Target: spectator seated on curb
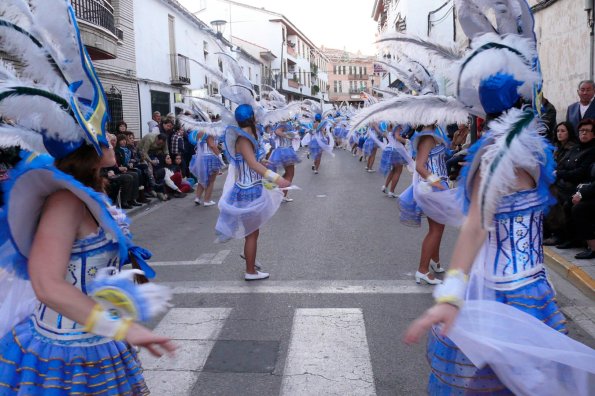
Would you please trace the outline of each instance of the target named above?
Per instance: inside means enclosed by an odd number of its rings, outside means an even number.
[[[149,199],[145,197],[145,186],[147,182],[144,175],[141,170],[134,167],[131,161],[131,152],[128,148],[126,135],[121,134],[117,136],[117,143],[115,149],[115,154],[117,166],[123,173],[127,173],[133,176],[135,185],[138,185],[138,197],[137,201],[144,204],[149,203]]]
[[[182,154],[173,154],[174,162],[170,169],[173,173],[171,178],[179,189],[184,193],[194,192],[193,185],[194,179],[190,178],[190,179],[183,177],[183,161]]]
[[[573,205],[571,210],[572,222],[576,230],[577,239],[586,240],[587,249],[575,255],[575,259],[595,259],[595,169],[595,163],[591,165],[590,178],[590,182],[578,186],[577,191],[572,198]]]
[[[186,195],[186,193],[182,192],[180,188],[176,185],[172,179],[172,176],[174,176],[174,172],[172,170],[172,161],[169,154],[165,156],[165,166],[161,168],[155,172],[157,194],[160,200],[164,201],[173,198],[184,198]]]
[[[134,133],[130,131],[126,131],[125,134],[127,141],[126,146],[130,153],[130,162],[134,168],[139,170],[143,174],[144,183],[145,197],[151,196],[152,197],[156,197],[154,190],[153,192],[155,182],[153,176],[151,167],[144,161],[142,159],[140,151],[137,147],[135,142]]]
[[[551,207],[544,220],[544,238],[543,245],[548,246],[554,246],[560,244],[565,238],[564,234],[565,216],[563,205],[570,200],[573,189],[561,188],[554,184],[551,188],[551,192],[556,200],[556,204]],[[555,126],[555,132],[553,136],[553,141],[555,148],[554,157],[556,164],[556,168],[560,168],[560,163],[564,161],[571,150],[578,144],[572,124],[568,122],[561,122]]]
[[[556,174],[556,186],[559,192],[570,198],[563,203],[565,218],[564,235],[565,241],[555,247],[562,249],[567,249],[578,245],[578,243],[575,226],[573,225],[571,213],[573,204],[572,199],[580,185],[591,181],[590,173],[592,164],[595,163],[595,121],[591,119],[587,119],[579,122],[579,144],[569,150],[568,155],[559,162]]]
[[[127,169],[116,164],[115,166],[107,168],[102,168],[101,173],[108,181],[107,189],[109,197],[115,202],[123,209],[130,209],[134,206],[139,206],[143,205],[137,202],[138,194],[138,174],[135,179],[132,172],[127,172]],[[117,141],[116,136],[108,133],[108,138],[111,145],[116,147]],[[118,195],[121,199],[117,199]]]

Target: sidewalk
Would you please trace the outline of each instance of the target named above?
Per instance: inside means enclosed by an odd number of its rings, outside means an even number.
[[[552,247],[544,247],[545,262],[548,267],[555,271],[561,276],[567,280],[593,301],[595,301],[595,260],[578,260],[573,257],[581,250],[579,249],[567,249],[563,250]]]

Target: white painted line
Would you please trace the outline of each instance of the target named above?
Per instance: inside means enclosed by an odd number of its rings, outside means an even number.
[[[230,308],[172,308],[155,329],[156,334],[166,335],[172,338],[178,347],[174,358],[165,357],[157,358],[152,356],[145,350],[141,351],[140,357],[144,371],[145,380],[153,395],[189,395],[198,378],[226,320],[231,312]]]
[[[375,386],[363,315],[361,309],[297,309],[294,316],[291,338],[283,376],[280,395],[284,396],[321,395],[376,395]]]
[[[222,264],[225,259],[231,251],[229,250],[223,250],[217,253],[206,253],[199,256],[196,260],[192,261],[156,261],[154,262],[150,261],[149,264],[153,267],[171,266],[186,265],[218,265]]]
[[[387,281],[379,280],[347,281],[315,281],[311,280],[291,281],[279,281],[265,280],[256,282],[236,281],[199,281],[167,282],[159,283],[170,287],[174,294],[260,294],[264,293],[271,294],[429,294],[433,292],[433,287],[416,285],[412,280],[391,280]]]
[[[231,251],[229,250],[221,250],[223,251],[219,251],[216,255],[211,261],[212,264],[222,264]]]

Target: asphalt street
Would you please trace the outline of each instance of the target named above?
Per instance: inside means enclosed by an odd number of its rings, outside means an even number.
[[[152,251],[158,281],[173,288],[175,308],[149,325],[174,338],[179,347],[176,358],[154,359],[142,354],[148,384],[155,395],[320,395],[324,394],[359,395],[424,395],[429,370],[425,356],[425,344],[406,346],[400,341],[407,325],[432,304],[431,286],[417,286],[413,278],[426,225],[413,229],[399,224],[397,201],[380,192],[383,179],[381,174],[364,172],[364,165],[346,151],[336,149],[334,158],[324,154],[319,175],[314,175],[306,158],[297,166],[295,182],[303,190],[289,193],[295,201],[283,204],[272,220],[261,229],[257,259],[271,276],[269,280],[248,283],[243,280],[244,261],[240,258],[244,241],[215,244],[214,228],[218,214],[217,207],[196,207],[191,196],[158,204],[134,216],[132,229],[137,243]],[[589,304],[582,295],[562,279],[554,276],[553,281],[559,292],[559,300],[563,308]],[[446,228],[441,251],[442,263],[448,264],[456,237],[456,229]],[[570,321],[571,336],[593,347],[595,343],[592,337]],[[401,193],[409,184],[412,176],[405,170],[396,191]],[[217,180],[213,199],[219,198],[225,175]]]

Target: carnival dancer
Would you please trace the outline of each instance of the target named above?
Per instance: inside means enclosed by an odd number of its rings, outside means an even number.
[[[176,349],[167,337],[157,335],[137,322],[150,319],[168,307],[169,291],[154,284],[135,285],[131,278],[139,273],[153,278],[154,272],[144,261],[151,253],[132,244],[125,214],[109,203],[99,172],[101,167],[115,165],[115,154],[106,137],[107,102],[100,83],[80,37],[74,11],[66,0],[27,1],[7,0],[0,5],[1,24],[0,49],[20,60],[23,67],[20,72],[5,63],[0,65],[0,72],[11,83],[0,85],[0,107],[3,116],[14,121],[9,124],[0,124],[0,143],[21,146],[23,158],[4,183],[5,205],[0,211],[0,245],[2,249],[0,288],[4,297],[0,304],[0,395],[90,395],[139,395],[149,393],[133,345],[145,347],[156,356]],[[119,269],[132,261],[144,271]]]
[[[375,172],[373,168],[375,161],[377,150],[379,146],[378,142],[380,141],[379,133],[382,133],[382,131],[377,131],[377,128],[369,126],[367,130],[367,136],[365,139],[363,146],[363,151],[364,157],[367,160],[365,170],[370,173]]]
[[[295,174],[295,164],[300,162],[293,144],[294,141],[298,135],[291,122],[286,122],[278,125],[274,132],[275,147],[272,152],[268,160],[269,164],[268,167],[276,172],[281,166],[284,170],[283,178],[291,183]],[[292,203],[293,199],[288,197],[288,191],[285,189],[283,201]]]
[[[451,265],[444,283],[434,291],[436,304],[410,326],[405,336],[406,343],[416,342],[430,328],[427,356],[432,369],[428,389],[431,395],[462,394],[518,395],[546,394],[590,395],[595,381],[595,351],[565,336],[567,328],[545,269],[542,242],[543,212],[550,203],[549,186],[554,178],[552,148],[541,135],[544,127],[538,115],[541,79],[531,12],[525,0],[519,0],[506,5],[479,5],[474,2],[457,1],[462,27],[472,41],[469,53],[461,63],[458,97],[471,112],[488,116],[487,133],[472,147],[460,182],[468,214],[456,243]],[[496,6],[499,15],[497,27],[492,26],[484,11]],[[533,102],[536,107],[524,106],[523,101]]]
[[[333,156],[334,139],[329,130],[332,124],[330,120],[326,119],[322,122],[322,115],[318,113],[315,116],[315,121],[309,146],[310,157],[314,159],[312,167],[314,174],[318,174],[321,162],[323,151],[328,153]]]
[[[399,196],[395,194],[395,190],[400,178],[403,168],[408,162],[407,158],[401,154],[405,147],[407,140],[402,137],[400,133],[405,133],[403,126],[397,124],[387,136],[388,143],[383,150],[381,160],[380,169],[386,177],[385,183],[382,187],[382,192],[387,194],[388,197],[395,198]],[[410,127],[406,126],[407,130]]]
[[[225,133],[225,148],[230,160],[230,166],[222,197],[219,202],[220,213],[216,226],[219,242],[223,242],[233,238],[245,238],[244,251],[244,256],[246,260],[246,270],[244,279],[248,281],[265,279],[269,277],[269,273],[259,271],[255,268],[259,230],[276,212],[283,198],[282,192],[277,189],[270,189],[265,186],[265,181],[273,183],[282,188],[288,188],[291,183],[276,173],[268,169],[260,162],[264,157],[264,152],[258,139],[254,110],[249,104],[242,104],[235,109],[235,116],[238,126],[229,126]]]
[[[190,170],[197,178],[196,195],[194,201],[196,205],[202,205],[206,207],[212,206],[216,204],[211,198],[216,178],[224,164],[223,160],[214,136],[210,135],[204,131],[194,131],[190,133],[192,140],[196,140],[196,151],[190,164]],[[201,198],[204,191],[204,200]]]

